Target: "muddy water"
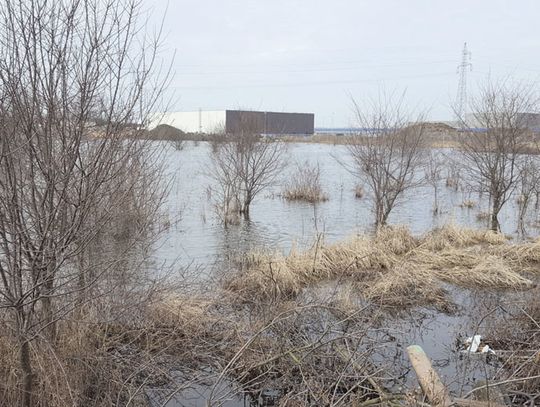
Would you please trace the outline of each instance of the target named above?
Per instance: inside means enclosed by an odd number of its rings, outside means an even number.
[[[328,201],[315,205],[286,201],[279,196],[292,169],[285,170],[277,185],[256,198],[252,206],[250,221],[224,228],[215,214],[215,187],[206,173],[209,167],[209,144],[189,144],[181,151],[168,148],[168,170],[172,184],[168,207],[170,226],[156,250],[156,258],[159,262],[198,270],[198,278],[204,280],[211,277],[224,260],[235,254],[257,247],[281,250],[286,253],[294,243],[301,248],[310,246],[320,233],[328,243],[370,230],[373,217],[368,198],[358,199],[354,195],[355,186],[361,182],[345,168],[351,163],[345,147],[319,144],[291,144],[287,160],[291,163],[308,161],[320,165],[323,188],[329,197]],[[496,366],[484,357],[469,357],[459,351],[459,344],[467,337],[482,332],[483,317],[491,305],[491,300],[499,300],[502,294],[453,290],[454,301],[461,305],[457,314],[447,315],[431,310],[418,310],[406,317],[389,320],[385,327],[395,340],[381,348],[377,361],[388,366],[388,375],[399,379],[390,385],[397,391],[403,386],[415,386],[415,378],[410,369],[405,350],[406,346],[414,343],[422,346],[454,394],[463,395],[478,381],[492,376]],[[432,215],[433,190],[430,186],[419,187],[405,196],[390,217],[390,224],[407,224],[413,233],[418,234],[449,222],[475,227],[485,227],[484,223],[477,220],[477,213],[486,210],[487,200],[461,187],[458,191],[445,187],[445,173],[440,186],[440,215]],[[167,407],[204,407],[212,384],[208,383],[194,384],[168,403]],[[517,211],[515,199],[511,199],[500,215],[502,229],[505,234],[517,236]],[[231,385],[231,396],[224,405],[230,407],[250,405],[249,401],[235,395]],[[465,200],[480,202],[475,208],[469,209],[459,206]],[[450,151],[443,151],[449,161],[457,156]],[[538,230],[531,226],[527,230],[531,236],[537,234]],[[528,221],[535,222],[534,216]]]

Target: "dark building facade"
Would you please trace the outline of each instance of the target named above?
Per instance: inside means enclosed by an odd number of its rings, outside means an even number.
[[[231,134],[243,132],[248,132],[269,135],[308,135],[314,133],[314,114],[310,113],[295,113],[273,112],[247,111],[235,110],[226,110],[225,129],[226,133]]]

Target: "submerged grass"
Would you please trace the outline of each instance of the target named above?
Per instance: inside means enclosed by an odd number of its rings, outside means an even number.
[[[539,270],[540,256],[540,241],[527,243],[509,243],[504,235],[490,231],[475,230],[448,225],[416,238],[405,227],[383,227],[373,236],[360,235],[335,244],[326,244],[319,242],[310,249],[303,252],[292,250],[288,256],[277,253],[253,252],[243,258],[237,272],[225,281],[225,289],[241,295],[236,297],[244,300],[293,298],[313,283],[338,279],[347,279],[357,284],[359,297],[377,304],[390,307],[417,306],[431,306],[448,312],[454,306],[443,287],[443,282],[462,287],[480,289],[523,289],[532,287],[533,283],[524,273]]]

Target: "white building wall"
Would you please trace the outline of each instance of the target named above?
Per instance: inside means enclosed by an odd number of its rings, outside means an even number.
[[[226,115],[226,111],[205,111],[183,112],[170,112],[158,114],[155,114],[153,119],[151,119],[148,129],[151,130],[161,124],[166,124],[179,129],[187,133],[196,133],[200,132],[205,133],[213,133],[221,131],[225,128]]]

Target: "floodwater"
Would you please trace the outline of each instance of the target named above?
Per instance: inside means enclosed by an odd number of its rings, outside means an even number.
[[[334,242],[353,235],[371,230],[373,218],[368,196],[359,199],[355,197],[355,186],[363,183],[348,170],[351,162],[345,146],[339,145],[300,143],[290,144],[287,161],[291,163],[273,187],[259,195],[252,204],[249,222],[242,221],[240,225],[225,228],[215,213],[215,186],[208,175],[210,146],[204,142],[197,144],[188,142],[183,150],[178,151],[171,147],[167,150],[168,171],[172,181],[168,210],[171,226],[161,240],[156,253],[157,260],[203,268],[207,272],[221,260],[236,252],[241,252],[256,247],[270,248],[287,252],[294,243],[300,248],[310,246],[321,233],[327,242]],[[457,191],[445,186],[446,175],[443,171],[439,189],[440,214],[433,216],[433,186],[422,186],[408,192],[390,216],[389,223],[407,225],[415,235],[450,222],[475,227],[486,227],[485,221],[477,221],[477,213],[486,211],[487,197],[482,197],[464,187]],[[307,161],[320,166],[323,189],[329,197],[328,201],[314,205],[301,202],[289,202],[279,197],[296,163],[302,164]],[[517,235],[517,205],[512,198],[503,209],[499,217],[504,234]],[[467,199],[479,203],[475,208],[464,208],[459,206]],[[447,162],[456,155],[451,151],[441,151]],[[530,227],[527,231],[533,235],[537,233],[537,229]]]
[[[293,244],[301,248],[309,247],[321,234],[327,242],[339,241],[349,236],[370,231],[372,227],[373,216],[368,195],[360,199],[355,197],[355,187],[362,182],[347,169],[351,162],[345,146],[301,143],[289,145],[287,161],[291,163],[273,187],[256,198],[250,210],[251,219],[225,228],[215,213],[215,186],[208,175],[210,146],[203,142],[196,144],[188,141],[183,150],[178,151],[171,147],[167,151],[169,177],[173,180],[167,206],[170,226],[159,243],[155,256],[159,262],[197,270],[198,279],[207,280],[225,259],[253,248],[263,248],[288,252]],[[405,347],[413,343],[421,345],[432,359],[436,367],[455,394],[463,394],[478,380],[488,378],[493,368],[484,358],[468,359],[458,351],[457,341],[481,332],[478,320],[481,316],[479,302],[486,302],[491,294],[499,297],[498,293],[477,293],[465,290],[454,292],[455,301],[461,305],[460,311],[452,316],[428,310],[419,310],[416,316],[392,322],[388,328],[398,340],[381,355],[381,361],[394,359],[396,368],[405,371],[404,385],[415,386],[414,376],[409,370]],[[485,221],[477,220],[478,213],[486,211],[487,197],[482,197],[463,186],[456,191],[445,186],[446,172],[442,172],[439,190],[439,214],[433,215],[433,187],[425,185],[408,192],[391,215],[388,223],[407,225],[414,234],[420,234],[449,222],[472,227],[486,227]],[[296,163],[307,162],[320,165],[322,187],[330,200],[315,205],[283,200],[280,195]],[[168,403],[166,407],[203,407],[211,384],[193,386]],[[518,237],[517,204],[514,196],[503,209],[500,218],[502,232]],[[224,406],[237,407],[246,405],[245,399],[233,396]],[[532,224],[538,222],[534,216],[528,220],[527,234],[534,236],[539,232]],[[457,153],[450,151],[440,151],[447,162],[457,158]],[[478,204],[473,208],[466,208],[461,205],[464,201],[474,201]]]

